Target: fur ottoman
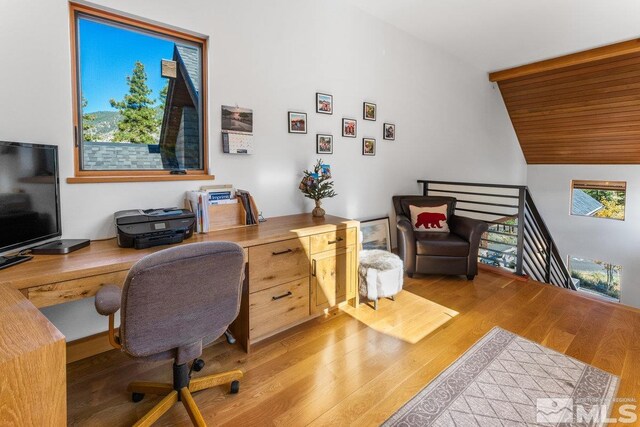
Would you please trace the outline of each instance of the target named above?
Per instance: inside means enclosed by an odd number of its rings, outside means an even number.
[[[377,309],[377,305],[378,299],[386,297],[391,298],[402,290],[403,280],[403,262],[398,256],[390,252],[379,250],[364,250],[360,252],[359,269],[359,292],[362,297],[374,302],[374,308]]]

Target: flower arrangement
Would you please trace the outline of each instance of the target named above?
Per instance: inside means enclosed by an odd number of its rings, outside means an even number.
[[[304,175],[299,185],[299,189],[303,193],[305,197],[315,200],[316,206],[312,212],[312,216],[321,217],[325,215],[325,211],[321,207],[321,200],[325,198],[330,198],[337,195],[333,189],[334,182],[333,184],[331,173],[330,166],[322,163],[322,159],[319,159],[314,167],[312,171],[308,170],[303,171]]]

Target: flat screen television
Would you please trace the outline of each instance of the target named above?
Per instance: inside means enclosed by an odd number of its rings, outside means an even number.
[[[0,141],[0,255],[22,248],[27,248],[39,243],[61,236],[59,184],[58,151],[57,146]]]

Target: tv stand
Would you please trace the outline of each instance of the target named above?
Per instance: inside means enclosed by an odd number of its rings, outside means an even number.
[[[90,240],[86,239],[61,239],[43,245],[31,248],[31,253],[35,255],[62,255],[70,253],[90,245]]]
[[[34,256],[26,255],[17,255],[15,256],[10,256],[6,257],[0,256],[0,269],[8,268],[8,267],[24,262],[31,260]]]

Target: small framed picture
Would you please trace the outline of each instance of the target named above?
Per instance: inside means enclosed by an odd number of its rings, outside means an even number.
[[[288,112],[288,129],[289,133],[294,133],[307,134],[307,117],[306,113],[296,112]]]
[[[356,138],[357,132],[357,121],[353,119],[343,118],[342,121],[342,135],[343,137],[347,137]]]
[[[363,138],[362,154],[366,156],[375,156],[376,148],[376,140],[372,138]]]
[[[363,105],[363,119],[366,120],[375,121],[376,119],[377,108],[376,104],[372,103],[364,102]]]
[[[324,114],[333,114],[333,99],[332,95],[320,93],[316,93],[316,112]]]
[[[333,154],[333,139],[332,135],[322,134],[317,134],[316,143],[317,141],[316,154]]]
[[[362,249],[369,250],[375,249],[391,251],[391,247],[390,224],[389,217],[385,217],[370,220],[360,221],[360,227],[362,235]]]
[[[384,123],[383,126],[383,139],[388,140],[395,140],[395,124],[388,123]]]

